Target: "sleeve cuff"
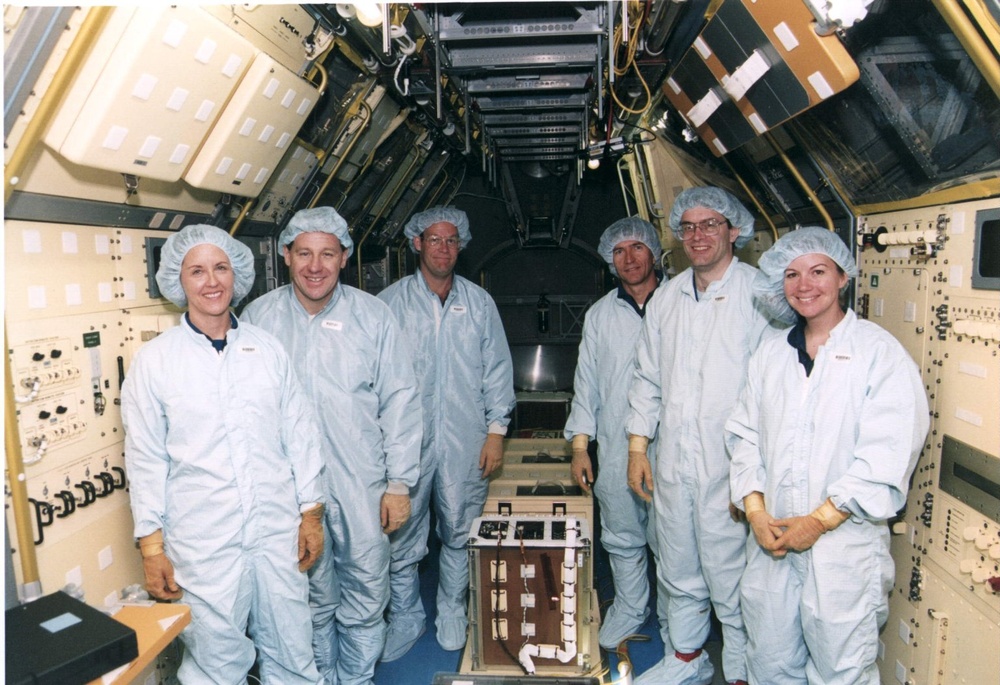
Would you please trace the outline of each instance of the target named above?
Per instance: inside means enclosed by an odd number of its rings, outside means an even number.
[[[765,502],[763,494],[758,491],[754,491],[743,498],[742,502],[746,515],[748,516],[759,511],[766,511]]]
[[[494,422],[489,424],[487,433],[492,434],[498,434],[502,436],[507,436],[508,427],[506,425],[502,425],[497,422]]]
[[[590,438],[588,434],[579,433],[574,435],[572,441],[572,450],[582,450],[586,451],[588,449]]]
[[[386,489],[386,494],[399,495],[404,495],[409,496],[410,488],[403,482],[401,481],[389,480]]]
[[[820,521],[826,530],[830,531],[835,529],[850,517],[850,513],[843,511],[836,507],[832,500],[828,498],[814,511],[809,515]]]
[[[142,558],[146,558],[164,553],[164,543],[162,529],[161,529],[140,538],[138,542]]]
[[[644,453],[648,451],[648,446],[650,441],[648,437],[640,435],[630,434],[628,438],[628,452],[640,452]]]

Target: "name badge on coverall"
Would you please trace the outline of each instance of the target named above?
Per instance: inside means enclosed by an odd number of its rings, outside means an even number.
[[[454,305],[451,307],[451,311],[457,314],[462,314],[466,312],[466,307],[461,305]]]
[[[241,353],[250,354],[254,354],[258,353],[258,348],[255,346],[242,346],[239,348]]]
[[[322,323],[322,327],[328,329],[336,331],[341,331],[343,328],[343,322],[335,320],[324,320]]]
[[[718,295],[713,298],[714,303],[715,302],[724,302],[728,300],[728,295]]]

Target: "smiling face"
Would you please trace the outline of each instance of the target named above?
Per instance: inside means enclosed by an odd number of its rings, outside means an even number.
[[[300,233],[290,246],[285,246],[285,263],[289,268],[293,286],[297,298],[309,314],[317,314],[328,304],[339,279],[339,273],[346,266],[348,255],[341,245],[339,238],[331,234],[323,232]]]
[[[848,276],[828,256],[818,253],[809,253],[801,256],[792,261],[786,269],[784,276],[784,292],[789,305],[810,324],[823,322],[827,324],[835,324],[844,315],[839,302],[839,291],[847,284]]]
[[[419,253],[420,267],[426,277],[432,277],[436,279],[446,279],[452,276],[460,249],[458,229],[453,224],[446,222],[438,222],[428,227],[421,235],[414,238],[414,247]]]
[[[619,279],[625,288],[640,286],[654,279],[654,273],[655,261],[652,252],[646,244],[637,240],[623,240],[615,245],[612,252],[613,263]]]
[[[681,218],[681,223],[697,223],[712,219],[725,222],[728,228],[724,228],[712,236],[706,235],[703,230],[696,230],[682,242],[683,248],[695,271],[711,281],[721,277],[730,263],[733,255],[733,245],[739,236],[739,229],[731,226],[724,216],[713,210],[702,207],[695,207],[684,212]]]
[[[232,299],[235,276],[228,255],[220,248],[208,242],[192,247],[185,256],[181,266],[180,281],[188,302],[188,311],[190,319],[199,329],[208,331],[212,327],[209,322],[224,317],[228,321],[229,314],[228,309]]]

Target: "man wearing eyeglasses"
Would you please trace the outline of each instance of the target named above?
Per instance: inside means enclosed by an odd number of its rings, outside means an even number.
[[[629,394],[629,486],[640,496],[654,504],[660,563],[658,574],[668,590],[667,614],[671,642],[663,659],[635,681],[676,685],[709,685],[715,670],[702,648],[710,630],[710,610],[713,606],[723,629],[723,672],[728,683],[745,683],[747,676],[744,656],[747,638],[739,608],[739,583],[745,564],[746,528],[729,505],[729,458],[725,448],[723,427],[742,390],[748,362],[769,322],[753,302],[751,284],[758,270],[737,260],[733,251],[753,238],[753,218],[737,199],[719,187],[685,189],[677,198],[668,220],[692,266],[674,278],[648,306],[636,350],[636,366]],[[650,439],[658,435],[655,476],[645,450]]]
[[[389,627],[382,661],[391,661],[404,656],[424,631],[426,615],[420,599],[417,565],[426,554],[429,529],[429,503],[433,492],[441,548],[436,620],[437,642],[446,650],[459,650],[465,645],[467,628],[466,595],[469,582],[466,543],[473,519],[481,515],[486,500],[489,475],[502,464],[503,440],[515,402],[512,361],[498,310],[489,293],[454,272],[459,252],[471,239],[467,214],[453,207],[435,207],[414,215],[403,229],[419,259],[419,271],[392,284],[378,295],[396,314],[411,349],[423,407],[423,436],[419,485],[412,492],[412,516],[409,522],[390,537],[392,551]]]
[[[325,552],[310,573],[310,601],[313,623],[313,647],[318,667],[326,682],[353,685],[371,684],[386,634],[384,612],[389,596],[390,534],[404,524],[410,513],[410,494],[418,479],[421,434],[419,394],[411,363],[395,318],[389,308],[375,297],[338,280],[354,249],[347,222],[330,206],[297,211],[278,238],[292,283],[267,293],[248,305],[240,318],[266,329],[283,343],[320,420],[325,462],[325,479],[331,500],[326,519],[328,532]]]

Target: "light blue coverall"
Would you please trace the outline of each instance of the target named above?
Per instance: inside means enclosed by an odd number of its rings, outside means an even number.
[[[310,574],[317,664],[328,680],[343,685],[370,683],[385,639],[384,611],[389,598],[389,540],[380,528],[380,501],[390,484],[402,484],[411,489],[417,484],[420,457],[421,413],[411,361],[401,343],[400,330],[388,308],[373,296],[339,282],[327,306],[313,318],[304,310],[290,284],[271,291],[248,305],[242,317],[272,332],[285,345],[319,418],[330,503],[326,519],[332,551],[328,548]]]
[[[668,623],[672,645],[679,653],[692,653],[702,648],[710,630],[710,600],[723,631],[723,668],[727,682],[745,679],[745,632],[739,606],[739,583],[745,563],[746,525],[732,521],[729,512],[729,458],[725,447],[723,427],[737,401],[744,382],[746,366],[770,320],[754,304],[750,287],[757,270],[734,257],[722,278],[710,284],[705,293],[696,293],[690,268],[671,280],[648,306],[636,351],[636,369],[629,397],[631,412],[626,426],[629,433],[654,438],[659,425],[659,443],[653,493],[661,565],[657,569],[668,589]],[[669,654],[639,682],[710,683],[712,668],[705,652],[689,664]]]
[[[576,434],[584,434],[596,439],[599,447],[597,473],[593,489],[601,508],[601,542],[608,553],[615,587],[615,598],[602,623],[600,641],[605,648],[612,649],[630,632],[641,627],[648,615],[649,584],[647,574],[647,543],[658,556],[653,508],[632,492],[627,483],[628,448],[625,424],[629,412],[628,393],[634,367],[635,347],[643,320],[631,304],[620,296],[621,288],[616,288],[595,302],[586,313],[573,386],[574,396],[564,432],[566,439],[571,441]],[[658,612],[661,618],[661,637],[669,644],[666,622],[666,589],[658,594]],[[655,469],[656,442],[651,441],[648,452],[650,462]],[[631,627],[624,636],[616,626]],[[648,304],[659,290],[654,290],[649,296]]]
[[[391,536],[393,597],[390,611],[396,620],[424,621],[425,614],[419,596],[418,562],[426,555],[429,530],[429,505],[433,490],[437,519],[437,533],[442,543],[436,617],[437,638],[446,648],[457,649],[464,645],[467,625],[466,600],[469,578],[466,546],[472,521],[483,513],[489,480],[482,478],[479,462],[489,426],[507,427],[515,403],[512,360],[497,307],[487,291],[456,274],[444,305],[418,270],[378,293],[396,314],[411,349],[424,412],[420,481],[412,493],[412,519]]]
[[[298,536],[301,506],[326,501],[322,489],[322,464],[312,411],[296,380],[290,361],[277,339],[244,322],[228,330],[224,352],[218,353],[207,337],[190,327],[186,314],[182,323],[145,344],[133,360],[122,389],[122,419],[126,430],[125,451],[136,537],[144,537],[162,528],[166,553],[193,617],[181,636],[186,650],[178,675],[184,684],[243,684],[260,650],[260,676],[265,683],[321,683],[311,651],[307,575],[298,570]]]
[[[731,489],[733,502],[742,507],[742,498],[755,491],[763,492],[766,510],[775,518],[809,515],[829,497],[838,508],[851,513],[849,520],[821,536],[809,550],[776,558],[762,551],[752,534],[746,545],[748,561],[741,587],[742,606],[750,638],[747,653],[751,684],[878,685],[878,629],[886,621],[894,573],[886,521],[904,506],[910,478],[929,426],[927,398],[917,367],[902,346],[885,330],[848,312],[818,352],[808,378],[784,330],[766,338],[750,362],[746,389],[725,429],[732,452]]]

